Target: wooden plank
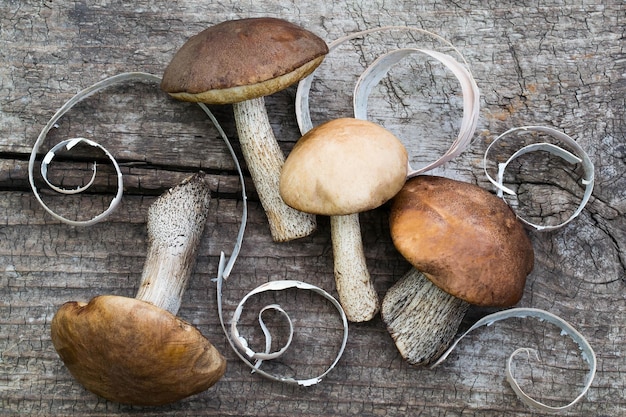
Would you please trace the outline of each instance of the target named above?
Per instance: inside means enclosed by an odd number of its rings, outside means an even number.
[[[598,373],[589,393],[567,416],[617,416],[626,414],[626,343],[622,335],[626,330],[626,136],[623,29],[626,6],[620,0],[593,4],[579,0],[507,4],[491,1],[452,2],[391,0],[386,2],[342,0],[330,3],[273,0],[257,3],[184,1],[84,2],[30,0],[0,3],[0,83],[3,93],[0,99],[0,414],[101,416],[110,415],[322,415],[522,416],[539,415],[518,401],[504,379],[504,361],[519,346],[539,347],[544,365],[521,359],[514,366],[524,389],[554,406],[578,395],[586,373],[577,351],[557,330],[535,320],[502,322],[471,334],[439,369],[413,368],[402,360],[379,317],[366,324],[351,325],[347,348],[337,367],[317,387],[301,388],[269,381],[253,374],[230,349],[217,319],[214,282],[220,253],[232,250],[241,214],[240,187],[232,160],[218,133],[198,107],[169,99],[153,85],[142,84],[114,87],[75,106],[47,137],[41,154],[62,139],[82,136],[99,140],[122,164],[126,192],[121,207],[106,221],[90,228],[69,227],[54,220],[36,203],[28,184],[27,161],[36,137],[56,109],[78,91],[107,76],[126,71],[144,71],[160,75],[178,47],[192,34],[226,19],[259,16],[281,17],[314,31],[329,42],[357,30],[388,25],[407,25],[434,31],[455,44],[467,58],[482,94],[477,133],[469,150],[434,173],[492,188],[482,172],[482,154],[494,138],[511,127],[535,124],[551,126],[572,136],[589,154],[597,169],[593,196],[580,217],[562,229],[547,233],[529,231],[537,259],[520,306],[544,308],[570,321],[592,344],[598,356]],[[213,198],[197,264],[179,315],[199,328],[229,360],[225,377],[210,390],[174,404],[153,409],[119,405],[99,398],[83,389],[65,369],[50,341],[50,322],[58,306],[69,300],[86,300],[97,294],[134,295],[147,248],[145,225],[147,208],[157,195],[198,169],[208,172]],[[369,99],[370,116],[405,140],[416,166],[436,159],[454,140],[461,115],[459,87],[435,62],[415,57],[394,68]],[[283,244],[273,243],[253,186],[246,175],[250,212],[242,253],[224,290],[224,310],[228,319],[242,296],[261,283],[278,279],[305,280],[335,294],[328,218],[319,218],[319,230],[308,238]],[[298,330],[293,349],[277,367],[278,371],[314,374],[333,359],[343,331],[330,305],[313,294],[290,291],[253,300],[242,319],[241,330],[254,346],[262,346],[261,333],[253,324],[260,301],[278,302],[293,314]],[[519,208],[536,220],[562,221],[574,211],[584,191],[578,179],[581,169],[535,153],[511,168],[510,181],[524,186]],[[328,56],[313,82],[310,101],[314,123],[351,114],[351,93],[358,74],[385,48],[399,47],[405,36],[357,41]],[[393,247],[387,225],[388,205],[361,215],[364,245],[375,287],[381,297],[409,267]],[[69,200],[44,190],[42,195],[51,206],[73,215],[83,208],[94,211],[108,204],[116,183],[105,160],[92,191]],[[265,99],[281,148],[287,153],[299,137],[294,104],[295,86]],[[55,164],[50,176],[57,183],[74,186],[90,176],[92,154],[71,155]],[[239,154],[230,106],[211,107]],[[463,329],[490,310],[471,308]],[[285,338],[285,322],[271,316],[278,338]],[[416,35],[412,45],[435,47],[426,37]]]

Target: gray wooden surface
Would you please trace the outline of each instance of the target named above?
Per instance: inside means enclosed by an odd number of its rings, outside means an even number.
[[[36,203],[27,182],[27,159],[38,133],[57,108],[78,91],[109,75],[137,70],[160,74],[177,48],[192,34],[226,19],[271,15],[298,23],[329,41],[354,31],[386,25],[405,25],[432,30],[455,44],[468,59],[482,94],[478,128],[471,148],[436,173],[491,188],[482,172],[481,157],[488,143],[510,127],[534,124],[551,126],[572,136],[589,154],[596,167],[596,184],[591,200],[579,218],[562,229],[547,233],[529,231],[536,253],[536,263],[520,305],[546,309],[571,322],[592,344],[598,356],[598,373],[588,394],[567,416],[626,416],[626,219],[626,124],[625,120],[626,62],[624,35],[626,8],[622,1],[470,1],[295,1],[235,2],[140,0],[132,1],[3,0],[0,4],[0,357],[0,415],[203,415],[522,416],[539,415],[520,403],[504,379],[504,362],[517,346],[539,347],[544,365],[521,359],[515,368],[524,388],[553,405],[564,404],[579,393],[586,370],[575,347],[551,327],[534,320],[503,322],[471,333],[443,365],[435,370],[409,367],[399,356],[379,317],[366,324],[351,325],[347,349],[337,367],[317,387],[301,388],[271,382],[251,373],[229,348],[217,319],[214,278],[220,251],[229,252],[236,236],[241,208],[232,162],[216,131],[196,107],[171,101],[150,84],[113,88],[76,106],[48,137],[48,148],[65,137],[84,136],[99,140],[124,164],[125,194],[122,206],[105,222],[89,228],[74,228],[55,221]],[[98,294],[134,295],[146,251],[145,210],[159,193],[200,168],[210,173],[215,196],[197,267],[178,315],[197,326],[229,360],[225,377],[208,391],[156,410],[109,403],[86,391],[72,379],[51,345],[48,326],[58,306],[68,300],[86,300]],[[429,76],[422,62],[415,60],[403,69],[394,70],[371,99],[372,117],[406,138],[419,138],[408,145],[417,165],[444,152],[452,141],[461,115],[455,81]],[[250,182],[250,217],[241,256],[224,291],[227,318],[245,293],[268,279],[300,279],[334,292],[328,219],[319,218],[320,230],[312,237],[285,244],[274,244]],[[288,292],[251,303],[278,301],[293,312],[298,329],[294,349],[276,369],[310,376],[334,358],[342,330],[328,303],[308,293]],[[535,155],[514,170],[516,180],[533,185],[521,195],[536,203],[521,208],[550,221],[574,209],[582,193],[565,165]],[[358,56],[370,46],[358,43],[328,58],[312,88],[311,105],[314,123],[350,113],[350,93],[357,74],[375,55]],[[371,273],[381,296],[409,267],[395,251],[388,235],[387,206],[362,215],[364,242]],[[267,99],[271,120],[286,153],[299,137],[294,113],[295,86]],[[89,214],[106,205],[114,189],[105,167],[93,194],[70,198],[45,193],[46,201],[61,212]],[[81,180],[90,168],[89,162],[60,162],[51,175],[68,185]],[[236,135],[229,106],[212,109],[236,145]],[[486,312],[472,308],[463,327]],[[251,317],[241,328],[256,336]]]

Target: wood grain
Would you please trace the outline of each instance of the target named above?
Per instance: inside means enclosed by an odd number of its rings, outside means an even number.
[[[524,388],[554,405],[575,397],[583,383],[585,370],[576,350],[557,330],[536,321],[506,321],[470,334],[444,364],[434,370],[411,367],[402,360],[379,317],[368,323],[351,325],[347,349],[337,366],[319,386],[302,388],[271,382],[251,373],[229,348],[217,319],[214,278],[220,251],[231,252],[241,216],[240,188],[233,163],[216,130],[196,106],[173,101],[149,84],[114,87],[75,106],[46,139],[46,149],[66,137],[83,136],[98,140],[121,161],[126,188],[122,205],[106,222],[87,228],[69,227],[54,220],[37,204],[28,185],[27,160],[38,133],[56,109],[78,91],[112,74],[137,70],[160,74],[178,47],[192,34],[226,19],[261,16],[281,17],[308,28],[329,42],[358,30],[387,25],[405,25],[432,30],[455,44],[469,62],[481,92],[481,112],[474,141],[467,151],[434,173],[492,188],[482,172],[482,154],[491,141],[509,128],[531,124],[551,126],[572,136],[589,154],[595,165],[596,182],[592,198],[577,220],[549,234],[529,231],[537,259],[520,306],[544,308],[568,320],[591,342],[598,356],[598,374],[587,396],[566,416],[626,416],[626,146],[624,29],[626,6],[619,0],[592,3],[579,0],[504,3],[495,1],[376,1],[297,2],[274,0],[264,2],[152,1],[75,1],[25,0],[0,3],[0,305],[0,415],[107,416],[111,415],[228,416],[256,415],[277,416],[538,416],[518,400],[504,379],[504,361],[517,346],[540,347],[544,365],[520,360],[514,366]],[[213,198],[196,268],[178,315],[197,326],[229,360],[225,377],[208,391],[171,405],[152,409],[117,405],[94,396],[72,379],[50,342],[50,322],[58,306],[69,300],[86,300],[97,294],[134,295],[146,252],[145,220],[148,206],[160,193],[197,169],[210,174]],[[453,78],[438,77],[436,62],[414,59],[397,68],[371,93],[370,116],[405,140],[416,165],[433,160],[451,145],[460,121],[459,89]],[[334,293],[329,221],[322,216],[317,234],[295,242],[274,244],[252,185],[246,177],[251,210],[241,255],[224,291],[226,316],[230,317],[241,297],[261,283],[277,279],[300,279]],[[319,372],[335,355],[342,329],[329,304],[313,294],[289,292],[252,301],[250,309],[269,299],[292,311],[298,327],[294,350],[275,369],[304,375]],[[554,222],[574,209],[581,195],[576,169],[534,154],[510,170],[511,180],[525,186],[520,205],[528,215]],[[320,68],[312,87],[310,102],[314,123],[350,114],[352,88],[359,73],[381,50],[380,38],[353,43],[330,55]],[[380,297],[409,269],[388,238],[387,206],[361,215],[364,245],[371,274]],[[295,86],[266,99],[271,122],[285,154],[299,138],[294,106]],[[71,215],[106,207],[115,187],[110,168],[103,164],[93,192],[68,200],[44,191],[46,201]],[[61,157],[50,177],[67,186],[83,182],[95,155]],[[212,108],[239,153],[230,106]],[[258,346],[261,336],[246,313],[240,329]],[[466,317],[464,328],[488,311],[472,308]],[[280,338],[286,323],[272,316]],[[404,40],[392,37],[387,47],[396,47]],[[427,38],[416,37],[416,42],[431,47]]]

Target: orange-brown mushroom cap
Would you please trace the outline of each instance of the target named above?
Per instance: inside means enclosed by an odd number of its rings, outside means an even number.
[[[177,99],[214,104],[230,104],[271,94],[292,85],[308,75],[321,63],[328,51],[326,43],[313,33],[287,21],[280,19],[264,17],[226,21],[208,28],[189,39],[177,52],[164,72],[161,88]]]
[[[521,224],[505,202],[476,185],[435,176],[417,176],[407,181],[403,188],[393,199],[390,217],[390,230],[394,244],[400,253],[417,269],[422,272],[437,286],[452,295],[473,304],[483,306],[510,306],[516,304],[522,296],[526,278],[533,268],[534,256],[532,245]]]
[[[177,318],[172,314],[147,302],[118,296],[98,296],[87,303],[70,302],[63,304],[54,317],[51,326],[52,342],[59,355],[73,376],[90,391],[112,401],[138,405],[160,405],[176,401],[209,388],[223,376],[227,361],[195,327]]]

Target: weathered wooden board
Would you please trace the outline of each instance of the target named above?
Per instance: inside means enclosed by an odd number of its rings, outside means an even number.
[[[598,356],[598,374],[587,396],[567,416],[626,416],[626,112],[625,4],[618,0],[591,3],[580,0],[537,2],[368,1],[302,2],[275,0],[262,2],[146,1],[4,0],[0,5],[0,339],[0,415],[326,415],[539,416],[518,400],[504,379],[504,360],[519,346],[539,347],[546,366],[520,360],[515,367],[525,389],[555,406],[577,396],[586,371],[576,349],[557,330],[536,321],[508,321],[471,333],[445,363],[435,370],[411,367],[402,360],[379,317],[366,324],[351,325],[347,349],[337,367],[317,387],[301,388],[271,382],[249,372],[230,349],[217,319],[214,278],[220,251],[231,252],[241,215],[240,187],[228,151],[206,117],[193,105],[174,102],[149,84],[115,87],[76,106],[47,138],[47,148],[66,137],[85,136],[101,141],[122,163],[126,192],[122,205],[106,222],[87,228],[70,227],[53,220],[37,203],[28,186],[27,160],[38,133],[57,108],[78,91],[107,76],[128,70],[159,74],[185,39],[210,25],[232,18],[267,16],[282,17],[315,32],[329,42],[355,31],[387,25],[403,25],[432,30],[455,44],[468,60],[481,91],[481,111],[476,135],[470,149],[435,173],[492,188],[482,172],[482,155],[489,142],[511,127],[536,124],[550,126],[571,135],[589,154],[595,165],[596,183],[591,200],[579,218],[562,229],[547,233],[529,231],[536,253],[536,263],[520,305],[546,309],[570,321],[592,344]],[[157,194],[201,168],[209,173],[214,198],[198,262],[179,315],[199,328],[229,360],[226,376],[209,390],[175,404],[154,409],[125,406],[101,400],[74,381],[54,351],[50,339],[50,320],[61,303],[102,294],[134,295],[146,251],[146,210]],[[406,140],[416,165],[433,160],[451,144],[461,117],[456,81],[428,75],[436,65],[415,59],[396,69],[371,95],[371,116]],[[250,216],[242,253],[224,292],[227,318],[247,291],[271,279],[300,279],[334,292],[328,218],[319,218],[319,232],[308,238],[284,244],[273,243],[249,178]],[[291,292],[265,298],[292,310],[298,328],[294,349],[280,369],[314,374],[333,359],[341,337],[341,326],[328,304],[314,295]],[[313,123],[351,114],[351,89],[360,71],[376,56],[378,39],[349,45],[326,59],[311,89]],[[533,155],[515,169],[515,180],[533,186],[523,193],[529,214],[553,220],[574,210],[583,188],[558,189],[575,186],[577,175],[556,161]],[[409,268],[390,243],[386,206],[361,216],[367,260],[380,296]],[[286,153],[299,137],[294,110],[295,86],[266,99],[271,121]],[[44,197],[51,206],[69,213],[106,207],[114,190],[114,179],[104,166],[93,193],[68,200],[47,192]],[[60,161],[52,175],[63,184],[77,185],[91,169],[87,158],[81,162]],[[212,108],[238,151],[230,107]],[[465,327],[485,312],[471,309]],[[241,329],[257,333],[248,322]]]

